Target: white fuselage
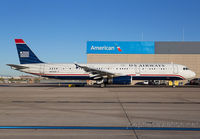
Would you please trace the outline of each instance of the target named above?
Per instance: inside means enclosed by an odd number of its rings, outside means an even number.
[[[141,63],[133,64],[135,63],[132,64],[79,64],[82,66],[87,66],[87,67],[107,72],[111,73],[115,73],[118,76],[131,76],[133,81],[134,80],[181,80],[190,79],[195,77],[195,73],[184,66],[183,65],[175,64],[171,63],[171,64]],[[95,75],[90,75],[90,74],[74,64],[53,64],[42,63],[38,64],[20,64],[29,68],[21,69],[20,71],[37,75],[50,78],[75,80],[84,80],[91,79]]]

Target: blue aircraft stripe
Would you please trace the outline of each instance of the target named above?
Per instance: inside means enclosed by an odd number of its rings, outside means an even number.
[[[0,129],[69,129],[86,130],[164,130],[181,131],[200,131],[200,128],[196,128],[174,127],[110,127],[104,126],[106,127],[100,126],[0,126]]]

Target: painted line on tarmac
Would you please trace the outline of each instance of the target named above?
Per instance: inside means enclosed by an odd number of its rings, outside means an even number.
[[[116,101],[27,101],[15,100],[13,101],[7,101],[8,102],[15,103],[120,103]],[[132,104],[130,103],[137,104],[200,104],[200,102],[142,102],[132,101],[128,101],[126,102],[120,102],[123,103],[128,103]],[[3,101],[1,101],[0,102],[3,102]],[[5,103],[6,101],[5,102],[4,100]]]
[[[176,127],[109,127],[105,126],[107,127],[97,126],[0,126],[0,129],[66,129],[73,130],[71,129],[82,130],[163,130],[180,131],[200,131],[200,128],[192,128]]]

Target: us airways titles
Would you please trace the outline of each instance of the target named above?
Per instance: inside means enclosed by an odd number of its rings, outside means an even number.
[[[135,67],[165,67],[165,65],[163,64],[129,64],[130,67],[134,66]]]

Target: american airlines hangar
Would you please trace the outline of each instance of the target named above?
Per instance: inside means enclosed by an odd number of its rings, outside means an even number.
[[[188,67],[196,73],[196,77],[200,78],[200,42],[184,42],[186,41],[178,42],[174,42],[166,41],[168,42],[160,41],[162,42],[154,41],[88,41],[87,44],[87,63],[172,63],[184,65]]]

